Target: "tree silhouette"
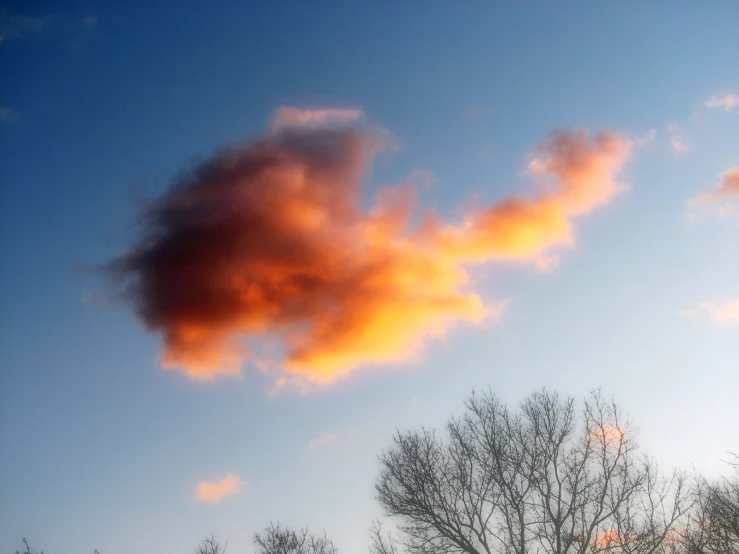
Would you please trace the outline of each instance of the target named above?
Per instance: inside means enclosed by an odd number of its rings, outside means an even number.
[[[221,548],[214,535],[212,535],[208,538],[204,539],[202,543],[198,548],[196,554],[225,554],[227,547],[227,543]]]
[[[44,554],[42,550],[40,553],[37,553],[33,551],[32,551],[26,538],[24,537],[22,540],[25,550],[21,551],[23,552],[16,550],[16,554]]]
[[[527,397],[517,412],[510,409],[491,393],[473,394],[466,404],[466,414],[448,421],[446,441],[428,429],[396,434],[393,447],[380,455],[382,470],[376,485],[377,498],[388,516],[394,516],[399,521],[397,537],[375,533],[373,550],[379,554],[392,554],[399,545],[411,554],[600,554],[655,554],[670,550],[669,538],[691,505],[684,475],[675,472],[664,477],[648,457],[638,455],[632,429],[616,404],[605,400],[599,392],[592,393],[578,412],[573,399],[543,390]]]
[[[257,533],[254,537],[254,543],[261,547],[261,554],[337,554],[337,550],[332,541],[326,537],[325,532],[322,537],[310,534],[307,528],[295,531],[287,527],[282,527],[278,521],[277,525],[270,523],[263,535]]]
[[[732,454],[734,461],[729,463],[735,470],[731,477],[724,477],[712,482],[701,476],[697,476],[694,490],[694,508],[689,519],[689,523],[674,541],[676,554],[739,554],[739,457]]]

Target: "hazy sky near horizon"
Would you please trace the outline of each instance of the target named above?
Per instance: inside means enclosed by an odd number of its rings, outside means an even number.
[[[15,552],[24,536],[49,554],[159,552],[190,552],[210,532],[229,541],[229,552],[252,552],[251,536],[272,520],[327,531],[344,553],[366,552],[368,525],[381,511],[373,497],[379,451],[389,446],[394,429],[443,425],[474,388],[489,388],[513,405],[541,386],[578,397],[599,386],[631,415],[643,446],[663,465],[719,472],[725,452],[739,449],[739,109],[739,2],[410,2],[198,3],[9,2],[0,4],[0,409],[0,552]]]

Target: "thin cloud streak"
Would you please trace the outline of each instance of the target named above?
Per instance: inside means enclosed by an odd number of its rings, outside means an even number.
[[[714,96],[705,102],[705,106],[712,109],[721,108],[728,112],[739,106],[739,95],[735,94],[728,94],[721,96]]]
[[[239,375],[244,362],[264,360],[253,348],[266,342],[284,349],[284,373],[275,375],[277,391],[285,386],[329,385],[361,368],[418,360],[427,341],[445,336],[459,322],[477,323],[500,315],[506,302],[484,301],[474,289],[467,267],[506,259],[552,267],[551,248],[574,245],[574,221],[609,201],[627,186],[615,179],[635,143],[612,133],[589,134],[584,131],[557,131],[539,146],[527,170],[535,185],[533,194],[511,196],[487,206],[470,206],[460,223],[443,222],[432,210],[420,207],[414,183],[382,188],[368,210],[360,206],[362,181],[373,159],[387,144],[375,131],[329,122],[329,118],[309,116],[307,125],[273,125],[270,133],[248,144],[219,153],[174,184],[144,215],[144,233],[132,250],[112,262],[107,269],[125,283],[125,294],[148,329],[163,336],[162,365],[198,379],[209,380],[220,375]]]
[[[279,131],[286,128],[293,127],[321,127],[329,125],[346,125],[355,121],[362,119],[364,115],[363,111],[358,109],[322,109],[304,110],[293,107],[283,107],[277,109],[274,115],[271,125],[273,131]]]
[[[313,449],[322,447],[327,446],[335,442],[337,438],[335,433],[328,432],[309,442],[309,448]]]
[[[69,33],[78,33],[87,31],[97,26],[98,18],[94,15],[87,15],[74,18],[69,18],[50,15],[42,16],[23,14],[13,14],[2,8],[0,12],[0,45],[10,41],[31,38],[40,38],[53,31],[58,30]]]
[[[736,204],[739,199],[739,166],[734,166],[720,175],[719,181],[710,191],[702,193],[690,200],[686,201],[686,206],[692,210],[691,215],[693,218],[702,213],[709,213],[718,217],[727,217],[733,215],[736,210]]]
[[[22,38],[31,35],[39,36],[49,29],[53,21],[53,17],[43,16],[33,16],[22,14],[10,14],[4,9],[0,11],[0,44],[10,40]]]

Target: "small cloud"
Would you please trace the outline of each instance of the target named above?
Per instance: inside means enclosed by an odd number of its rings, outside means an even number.
[[[433,171],[417,168],[412,170],[406,178],[404,182],[417,186],[419,185],[426,189],[430,189],[437,185],[437,179]]]
[[[40,38],[51,32],[60,31],[77,35],[98,26],[98,16],[88,14],[83,16],[72,18],[56,16],[43,16],[23,14],[12,14],[3,9],[0,13],[0,44],[14,40],[30,38]],[[75,40],[79,41],[83,37],[77,36]]]
[[[542,255],[534,260],[535,265],[538,270],[545,273],[550,273],[556,268],[559,263],[559,256],[555,255]]]
[[[651,144],[655,141],[658,131],[654,128],[647,131],[644,135],[636,136],[633,140],[635,146],[645,146]]]
[[[311,381],[299,376],[282,376],[277,378],[276,378],[271,387],[268,391],[267,396],[271,399],[276,397],[283,392],[296,392],[301,396],[306,396],[317,389],[317,385]]]
[[[669,139],[669,144],[678,156],[691,150],[692,147],[686,137],[685,133],[679,125],[673,123],[666,126]]]
[[[6,106],[0,106],[0,125],[6,125],[12,123],[20,118],[20,114],[17,112]]]
[[[238,494],[248,483],[237,476],[233,474],[228,474],[221,479],[211,482],[207,481],[203,481],[198,484],[196,488],[195,494],[198,501],[208,503],[218,503],[227,497]]]
[[[80,23],[84,26],[88,28],[93,28],[97,26],[99,22],[98,17],[93,15],[88,15],[80,18]]]
[[[708,314],[715,321],[719,323],[732,323],[739,322],[739,297],[719,304],[708,302],[702,302],[698,304],[698,308]]]
[[[605,425],[596,429],[591,432],[591,438],[602,442],[607,445],[615,445],[620,444],[625,441],[628,434],[627,429],[612,425]]]
[[[686,206],[694,211],[690,215],[690,219],[696,219],[699,214],[707,212],[717,217],[728,217],[732,215],[736,212],[736,204],[739,199],[739,166],[734,166],[720,175],[719,182],[715,185],[712,190],[705,192],[686,202]]]
[[[495,155],[495,148],[490,145],[479,147],[478,152],[478,158],[482,160],[490,160],[494,159]]]
[[[358,120],[364,117],[363,111],[358,109],[344,109],[340,108],[328,109],[311,109],[303,110],[298,108],[286,106],[282,106],[275,111],[271,124],[272,131],[278,131],[286,128],[305,127],[312,128],[329,126],[334,125],[344,125]]]
[[[18,14],[10,14],[4,9],[0,11],[0,44],[10,40],[23,38],[29,36],[40,36],[51,27],[53,20],[51,17],[43,17]]]
[[[739,94],[727,94],[722,96],[714,96],[705,102],[705,106],[712,109],[721,108],[728,112],[739,106]]]
[[[336,433],[328,432],[315,439],[309,442],[310,448],[314,449],[326,446],[335,442],[337,438]]]
[[[419,407],[421,405],[421,401],[416,397],[412,397],[409,403],[411,408],[415,409]]]
[[[490,144],[483,144],[465,155],[465,162],[470,163],[474,163],[489,162],[495,159],[496,155],[496,148]]]
[[[468,120],[474,121],[478,121],[488,115],[492,113],[493,109],[489,108],[474,107],[467,110],[466,115]]]

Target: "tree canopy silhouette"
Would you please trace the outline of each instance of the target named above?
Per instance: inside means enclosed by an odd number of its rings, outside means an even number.
[[[739,554],[739,456],[734,455],[734,461],[729,463],[735,468],[733,475],[712,481],[701,476],[697,476],[694,491],[694,507],[691,512],[688,524],[673,541],[679,554]]]
[[[278,524],[271,523],[264,532],[264,534],[256,533],[254,537],[254,543],[261,547],[261,554],[337,554],[338,551],[331,540],[324,534],[320,536],[310,534],[307,527],[296,531]]]
[[[376,485],[377,498],[387,514],[399,520],[397,537],[374,533],[375,553],[390,554],[400,545],[410,554],[596,554],[600,553],[655,554],[670,550],[670,538],[691,505],[685,476],[675,472],[664,476],[649,457],[640,454],[631,427],[617,405],[594,391],[578,411],[573,400],[544,390],[527,397],[517,410],[512,410],[490,392],[471,395],[463,416],[450,419],[446,427],[446,437],[426,429],[396,434],[392,448],[380,454],[381,473]]]

